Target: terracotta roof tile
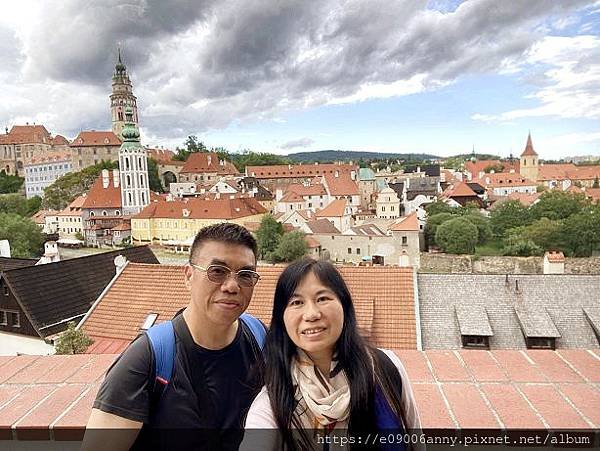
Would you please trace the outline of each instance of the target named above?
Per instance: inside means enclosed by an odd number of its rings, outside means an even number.
[[[189,155],[189,156],[180,172],[181,174],[188,173],[216,173],[220,175],[225,175],[229,174],[233,175],[239,172],[231,162],[224,160],[220,160],[218,154],[214,152],[197,152]]]
[[[300,195],[297,193],[293,191],[289,191],[284,194],[284,195],[279,201],[280,203],[295,202],[304,202],[304,198]]]
[[[517,200],[525,206],[530,206],[540,197],[540,193],[535,193],[529,194],[517,192],[513,192],[507,196],[507,200]]]
[[[306,222],[306,226],[308,226],[312,233],[317,234],[339,234],[340,232],[330,221],[324,218],[320,218],[322,219],[318,219]]]
[[[564,164],[543,164],[539,166],[538,173],[538,180],[562,180],[568,178],[568,173],[577,170],[577,166],[571,163]]]
[[[189,302],[189,293],[183,282],[182,266],[152,265],[129,263],[101,301],[96,306],[83,324],[83,330],[95,339],[100,338],[131,340],[137,335],[144,320],[149,313],[158,313],[158,322],[168,319]],[[360,326],[367,330],[378,331],[371,337],[377,345],[400,349],[416,349],[416,338],[412,278],[412,269],[392,267],[340,267],[341,272],[353,293]],[[262,278],[255,288],[249,311],[268,324],[270,320],[275,285],[283,265],[258,267]]]
[[[600,395],[595,383],[588,381],[562,383],[564,373],[558,372],[555,380],[550,372],[540,381],[536,375],[543,372],[537,368],[539,362],[552,362],[561,357],[569,367],[580,368],[583,360],[589,374],[600,375],[600,360],[588,350],[560,351],[450,351],[443,353],[436,351],[395,351],[405,366],[412,384],[423,428],[466,428],[517,429],[572,428],[595,429],[600,428]],[[0,358],[0,375],[7,364],[22,374],[19,383],[0,382],[0,439],[12,439],[51,438],[55,441],[81,439],[100,380],[117,355],[72,355],[77,359],[76,368],[64,369],[76,360],[55,356]],[[67,374],[72,369],[75,375],[61,382],[36,382],[40,374]],[[516,361],[506,356],[517,356],[537,371],[523,373],[513,368]],[[471,374],[472,379],[451,381],[442,376],[449,374],[447,366],[455,373]],[[275,278],[282,267],[269,267],[265,277]],[[508,378],[491,381],[490,374],[504,374]],[[371,335],[378,335],[376,320],[371,326]],[[29,371],[36,361],[38,370],[34,372]]]
[[[351,174],[347,173],[339,173],[339,176],[337,177],[333,174],[325,174],[324,176],[331,195],[338,196],[359,195],[360,193],[357,182],[351,179]]]
[[[71,152],[67,151],[61,151],[51,150],[49,151],[44,151],[36,152],[34,157],[30,158],[24,166],[38,165],[40,164],[58,162],[69,162],[72,160],[72,156]]]
[[[311,183],[310,185],[296,184],[290,184],[287,188],[287,192],[294,192],[301,196],[307,196],[328,195],[324,185],[319,182],[317,183]]]
[[[389,227],[388,230],[395,231],[421,231],[420,226],[416,212],[413,213],[400,219],[400,220]]]
[[[500,172],[502,173],[486,174],[480,179],[473,181],[481,184],[481,185],[485,187],[493,187],[491,188],[501,187],[536,186],[536,182],[534,182],[521,176],[521,175],[516,173],[512,173]]]
[[[346,212],[347,200],[345,199],[336,199],[331,202],[325,207],[323,209],[319,210],[315,213],[315,217],[322,217],[320,218],[329,217],[340,217],[344,216]]]
[[[50,144],[53,142],[49,132],[47,130],[44,125],[25,125],[23,126],[13,126],[10,131],[5,137],[5,142],[8,144],[39,144],[43,143]]]
[[[75,139],[69,144],[73,147],[104,146],[121,146],[122,142],[118,136],[111,131],[97,131],[93,130],[91,131],[81,131]]]
[[[158,162],[164,164],[169,164],[174,160],[172,160],[175,155],[173,151],[166,149],[156,149],[146,148],[148,157],[153,159]]]
[[[565,261],[565,257],[563,253],[559,251],[548,251],[546,254],[548,261],[553,262],[563,262]]]
[[[477,197],[476,193],[469,187],[467,183],[463,182],[459,182],[449,186],[447,190],[444,192],[444,196],[448,198],[457,197]]]
[[[527,139],[526,146],[521,156],[536,156],[538,155],[535,151],[532,144],[531,135],[529,134]]]
[[[474,162],[470,161],[470,160],[465,163],[465,170],[471,174],[472,178],[478,178],[480,173],[484,173],[487,168],[491,166],[495,166],[502,165],[505,172],[515,171],[513,172],[519,175],[520,171],[520,163],[519,159],[516,159],[511,162],[510,160],[477,160]],[[451,180],[446,179],[446,182],[451,181]],[[460,180],[456,180],[457,182]]]
[[[246,174],[250,176],[254,175],[257,179],[289,178],[296,178],[320,176],[327,174],[335,174],[336,169],[340,173],[345,173],[350,174],[353,170],[358,174],[358,166],[347,164],[301,164],[299,165],[278,165],[246,166]]]
[[[92,209],[107,208],[121,208],[122,206],[121,191],[119,186],[120,180],[117,174],[117,185],[115,188],[114,177],[114,171],[110,170],[108,173],[108,184],[106,188],[104,186],[104,177],[102,174],[97,178],[88,192],[80,208]]]
[[[267,213],[267,211],[256,199],[249,197],[237,197],[232,198],[223,196],[219,199],[213,198],[188,198],[181,200],[168,201],[163,199],[156,202],[152,202],[133,218],[137,219],[158,218],[166,218],[177,219],[181,218],[198,219],[218,219],[227,220],[240,218]]]

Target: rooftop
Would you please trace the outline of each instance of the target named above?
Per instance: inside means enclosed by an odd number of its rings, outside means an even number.
[[[413,389],[423,428],[547,429],[600,429],[600,394],[597,387],[600,382],[600,351],[578,349],[554,351],[395,351],[407,370]],[[115,354],[91,355],[85,354],[68,356],[32,356],[0,357],[0,391],[2,398],[0,405],[0,427],[3,439],[24,440],[81,440],[100,383],[105,372],[116,358]]]
[[[81,131],[75,139],[71,143],[71,147],[103,146],[121,146],[122,143],[119,137],[111,131],[97,131],[93,130],[91,131]]]

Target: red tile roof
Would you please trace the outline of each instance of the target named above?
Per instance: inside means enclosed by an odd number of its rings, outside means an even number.
[[[600,202],[600,188],[586,188],[585,192],[586,196],[590,198],[594,201],[596,202]]]
[[[163,200],[151,203],[133,218],[137,219],[160,218],[165,218],[178,219],[182,218],[197,219],[219,219],[228,220],[267,213],[267,211],[256,199],[249,197],[236,197],[232,199],[228,196],[223,196],[219,199],[207,198],[188,198],[181,200],[175,200],[171,201]]]
[[[61,135],[56,135],[52,140],[53,145],[69,145],[69,141],[64,137]]]
[[[112,169],[108,173],[108,186],[104,188],[102,174],[96,179],[83,201],[81,208],[89,209],[110,208],[122,208],[121,191],[119,186],[115,187],[114,184],[114,174]],[[117,181],[120,182],[117,176]]]
[[[538,156],[538,155],[533,148],[531,137],[530,133],[527,139],[526,146],[521,156]]]
[[[525,194],[526,193],[513,192],[507,196],[508,201],[509,200],[518,200],[522,204],[525,206],[529,206],[533,204],[539,197],[541,193]]]
[[[457,197],[477,197],[477,194],[469,187],[467,183],[463,182],[459,182],[453,185],[450,185],[444,193],[444,196],[448,198]]]
[[[279,165],[249,166],[246,167],[246,173],[249,177],[253,175],[259,179],[290,178],[298,178],[319,176],[327,174],[335,174],[335,171],[339,171],[340,174],[345,173],[349,174],[354,170],[358,175],[358,166],[347,164],[303,164],[298,165]]]
[[[311,196],[326,195],[327,193],[324,185],[320,183],[311,183],[310,185],[306,186],[302,184],[290,184],[287,188],[287,192],[293,192],[301,196]]]
[[[399,219],[400,220],[389,227],[388,230],[395,231],[419,231],[421,230],[416,211],[410,215]]]
[[[231,162],[225,160],[220,160],[218,154],[214,152],[198,152],[190,154],[181,171],[180,174],[191,173],[216,173],[220,175],[233,175],[239,172]],[[221,161],[224,163],[221,165]]]
[[[44,125],[25,125],[23,126],[13,126],[10,131],[5,137],[5,143],[10,144],[39,144],[43,143],[50,144],[53,142],[49,132],[47,130]]]
[[[331,202],[323,209],[319,210],[315,213],[315,217],[340,217],[344,216],[346,209],[347,203],[347,199],[336,199]]]
[[[81,209],[84,203],[87,196],[86,194],[79,196],[72,201],[67,207],[57,214],[57,216],[81,216]]]
[[[75,139],[71,143],[72,147],[101,146],[120,146],[123,142],[111,131],[97,131],[94,130],[90,131],[81,131]]]
[[[500,187],[536,186],[537,183],[523,177],[517,173],[511,173],[501,172],[503,173],[485,174],[480,180],[472,180],[475,182],[480,184],[485,187],[493,187],[491,188]]]
[[[149,313],[159,313],[157,321],[161,322],[171,317],[189,302],[189,292],[184,283],[182,266],[175,266],[128,263],[119,277],[104,296],[90,312],[82,327],[84,331],[94,339],[101,338],[131,340],[138,334],[141,325]],[[376,345],[401,349],[416,349],[416,336],[413,291],[413,274],[411,268],[388,267],[339,267],[341,272],[352,293],[357,311],[360,328],[376,331],[370,338]],[[284,266],[260,266],[258,270],[262,277],[257,285],[248,311],[256,315],[268,325],[270,321],[273,296],[276,282]]]
[[[499,160],[477,160],[473,162],[469,160],[465,164],[465,170],[471,174],[473,178],[478,178],[480,173],[484,173],[486,168],[490,166],[502,165],[505,172],[510,172],[512,169],[517,175],[520,171],[520,160],[512,160],[514,161],[506,160],[503,161]]]
[[[280,202],[284,203],[291,202],[304,202],[304,198],[300,195],[293,191],[287,191],[279,201]]]
[[[574,164],[570,163],[565,164],[543,164],[539,166],[538,173],[538,179],[543,180],[562,180],[568,178],[568,174],[567,173],[578,169]]]
[[[487,351],[481,350],[437,351],[394,350],[406,368],[413,389],[423,428],[428,429],[488,428],[497,431],[503,429],[600,429],[600,393],[597,388],[600,378],[600,352],[596,350],[574,350]],[[32,356],[0,357],[0,439],[28,440],[34,436],[48,440],[81,440],[97,390],[104,374],[115,358],[116,354],[88,355],[68,356]]]
[[[360,193],[358,185],[351,177],[350,173],[339,173],[339,175],[337,178],[335,175],[329,174],[324,175],[325,179],[331,195],[338,196],[359,195]]]
[[[313,234],[339,234],[340,232],[328,219],[322,218],[321,219],[317,219],[305,222],[307,227],[311,230]]]
[[[67,151],[44,151],[40,152],[36,152],[34,157],[30,158],[25,165],[25,166],[56,162],[69,162],[72,160],[72,156],[71,152]]]
[[[563,253],[559,251],[549,251],[545,254],[549,262],[560,263],[565,261],[565,257]]]

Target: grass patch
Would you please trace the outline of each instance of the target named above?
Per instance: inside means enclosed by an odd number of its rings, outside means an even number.
[[[499,256],[503,255],[503,244],[501,240],[491,240],[481,245],[477,245],[475,251],[475,255],[480,256]]]

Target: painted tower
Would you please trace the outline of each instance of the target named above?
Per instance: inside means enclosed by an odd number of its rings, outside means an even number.
[[[119,165],[122,207],[124,216],[132,215],[136,214],[149,204],[150,200],[150,194],[148,182],[147,152],[141,145],[139,139],[140,135],[134,120],[134,109],[130,106],[126,106],[124,109],[125,120],[122,132],[123,142],[119,151]]]
[[[535,182],[538,180],[539,172],[539,159],[538,155],[533,148],[530,132],[527,139],[526,147],[520,157],[520,172],[521,176],[527,179]]]
[[[138,127],[138,117],[136,97],[133,94],[131,81],[127,73],[126,66],[123,64],[120,49],[118,51],[118,59],[112,79],[112,94],[110,94],[112,122],[112,130],[119,138],[123,139],[122,132],[125,125],[125,108],[130,107],[133,112],[132,122]]]

